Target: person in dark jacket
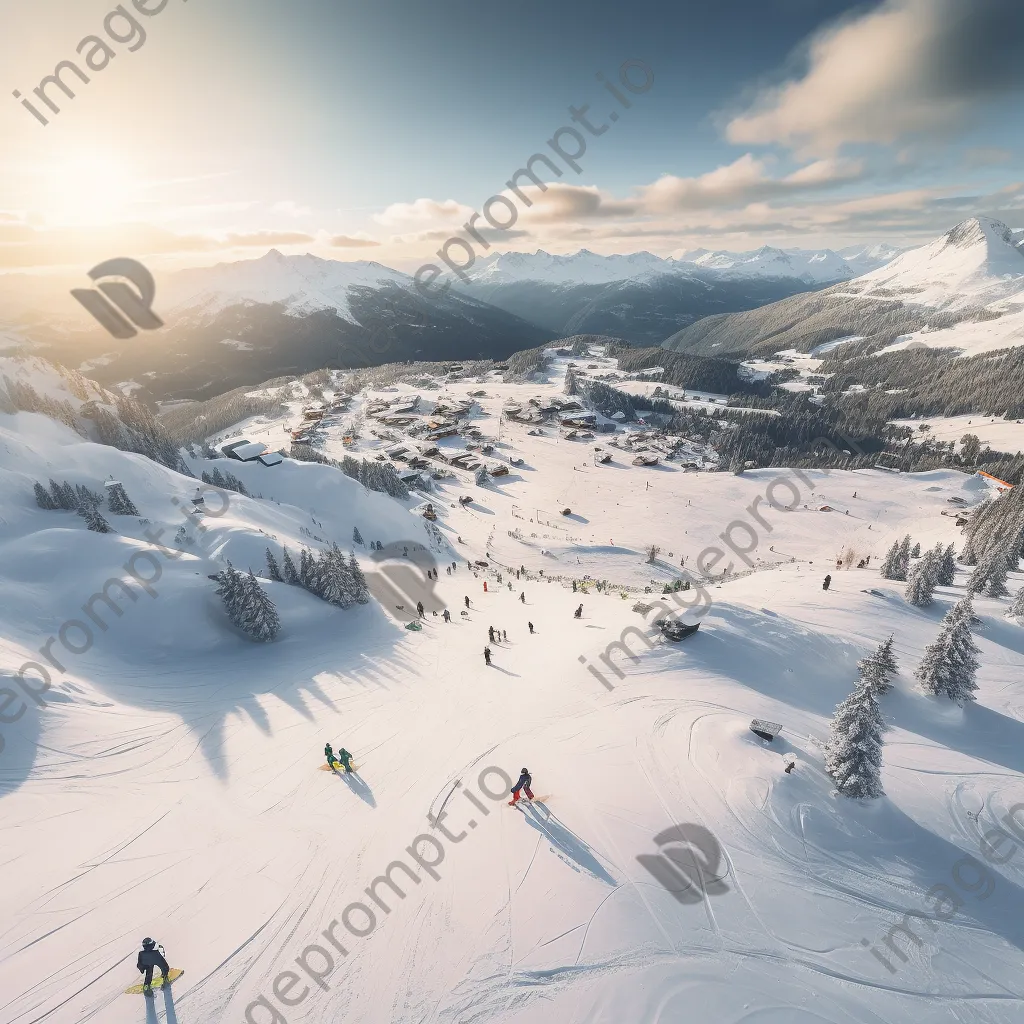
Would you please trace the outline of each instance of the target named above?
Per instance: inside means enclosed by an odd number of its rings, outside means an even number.
[[[464,599],[465,603],[465,607],[468,609],[470,606],[470,600],[468,596],[465,596]]]
[[[333,751],[332,746],[329,742],[325,744],[324,753],[329,767],[333,768],[335,763],[337,763],[337,759]]]
[[[583,607],[582,602],[574,612],[574,617],[578,619],[582,616]]]
[[[143,940],[142,949],[138,955],[137,965],[139,972],[144,974],[143,992],[150,995],[152,991],[152,980],[154,968],[159,967],[162,974],[162,983],[166,985],[170,984],[169,975],[169,965],[152,938],[147,937]]]
[[[450,622],[451,620],[450,612],[446,608],[443,613],[443,618],[446,623]]]
[[[424,606],[421,600],[420,602],[417,603],[417,613],[420,618],[426,617],[424,615]]]
[[[493,625],[488,628],[489,640],[492,644],[495,640],[494,633],[495,633]]]
[[[522,768],[520,777],[514,786],[511,791],[513,799],[508,803],[513,806],[520,798],[521,791],[525,792],[526,797],[532,801],[534,796],[531,789],[532,781],[532,777],[527,768]]]
[[[534,626],[532,622],[528,622],[528,625],[530,634],[534,634]]]
[[[490,667],[491,661],[491,651],[489,646],[485,646],[484,651],[485,664]]]
[[[823,585],[823,590],[827,591],[829,589],[831,581],[831,575],[827,574],[824,580]]]

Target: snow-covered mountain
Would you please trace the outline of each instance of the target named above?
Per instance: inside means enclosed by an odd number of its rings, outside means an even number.
[[[974,217],[959,224],[927,245],[899,254],[885,265],[850,281],[808,295],[796,296],[747,312],[708,318],[683,329],[664,343],[673,350],[701,352],[728,351],[772,352],[794,347],[802,352],[837,339],[855,338],[863,348],[898,348],[919,344],[976,353],[1024,344],[1024,251],[1007,225],[985,217]]]
[[[811,285],[827,284],[850,279],[862,271],[856,264],[845,259],[832,250],[783,250],[768,245],[752,252],[705,251],[691,260],[684,257],[673,262],[684,273],[692,267],[731,279],[747,278],[778,279],[793,278]],[[870,263],[872,267],[880,265],[880,261],[862,259],[861,263]]]
[[[340,317],[356,324],[350,305],[351,290],[356,287],[376,289],[388,286],[412,289],[412,277],[374,262],[362,261],[344,262],[324,259],[310,254],[285,256],[275,249],[258,259],[218,264],[212,267],[188,269],[168,275],[159,288],[161,302],[170,313],[188,311],[215,314],[235,305],[283,304],[291,313],[299,315],[321,310],[335,310]]]
[[[573,255],[553,255],[541,250],[531,254],[518,252],[496,253],[480,259],[468,275],[474,283],[497,285],[520,283],[526,281],[539,281],[552,286],[605,284],[635,278],[652,273],[669,272],[673,269],[672,261],[660,258],[646,251],[625,255],[603,256],[583,249]]]
[[[1006,225],[988,218],[976,217],[963,222],[929,244],[902,254],[883,267],[865,275],[852,284],[851,290],[864,296],[883,295],[947,309],[955,309],[967,306],[985,306],[1011,297],[1024,290],[1024,254],[1018,246],[1013,233]]]
[[[570,286],[604,284],[629,280],[640,281],[667,274],[710,280],[773,279],[795,279],[813,287],[850,279],[882,265],[901,251],[885,245],[856,249],[847,257],[831,250],[781,249],[766,245],[750,252],[713,251],[702,248],[686,252],[676,257],[661,258],[645,251],[626,255],[599,255],[585,249],[570,255],[552,255],[542,250],[532,253],[496,253],[479,260],[468,275],[475,284],[496,286],[540,281],[548,286]]]
[[[12,347],[21,336],[37,351],[90,372],[108,385],[130,382],[132,388],[144,387],[152,398],[205,397],[281,375],[303,373],[325,366],[364,366],[411,360],[501,359],[550,339],[553,333],[486,302],[480,296],[453,292],[421,295],[410,276],[372,262],[340,262],[307,255],[285,256],[275,250],[260,258],[156,275],[155,312],[165,321],[163,329],[118,342],[96,325],[66,291],[55,292],[52,303],[41,303],[33,292],[33,306],[0,335],[10,335]]]

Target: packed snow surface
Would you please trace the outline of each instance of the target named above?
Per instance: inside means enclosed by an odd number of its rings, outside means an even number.
[[[320,1023],[672,1024],[697,1020],[726,1024],[1009,1024],[1022,1018],[1024,852],[997,864],[980,861],[981,837],[1024,800],[1024,629],[1004,617],[1006,601],[978,598],[979,702],[963,711],[917,692],[911,675],[946,608],[964,593],[964,574],[928,609],[912,608],[876,568],[889,544],[908,532],[925,547],[959,541],[947,498],[976,503],[992,492],[965,474],[762,470],[738,476],[632,466],[622,453],[597,466],[589,443],[497,421],[503,402],[559,393],[563,362],[545,383],[451,382],[433,398],[484,390],[470,421],[495,441],[497,458],[524,462],[483,488],[466,475],[404,503],[367,491],[331,468],[287,461],[275,468],[217,460],[263,499],[232,496],[226,512],[190,526],[179,557],[159,556],[160,576],[114,614],[100,603],[92,647],[77,655],[52,638],[83,617],[82,604],[157,534],[168,551],[197,483],[145,459],[95,444],[38,413],[0,414],[0,671],[15,700],[0,696],[0,824],[6,880],[0,900],[0,1020],[3,1024]],[[397,601],[365,547],[355,549],[382,602],[344,612],[295,587],[264,581],[283,622],[277,643],[252,644],[229,627],[207,576],[225,562],[260,571],[265,547],[351,546],[352,531],[396,546],[430,543],[416,506],[430,499],[451,551],[438,552],[439,581]],[[833,795],[821,753],[833,707],[854,688],[857,662],[893,633],[901,672],[895,690],[885,697],[884,798],[866,806]],[[75,514],[37,509],[31,483],[51,477],[97,486],[119,479],[149,522],[111,515],[114,535],[90,534]],[[701,628],[682,643],[643,642],[634,630],[653,620],[631,609],[701,563],[715,575],[679,617]],[[664,830],[684,825],[708,830],[687,889],[669,893],[648,869]],[[155,936],[184,976],[152,1001],[126,994],[142,936]],[[45,662],[40,647],[63,660],[40,707],[12,680],[25,661]],[[319,771],[325,741],[354,753],[355,775]],[[533,774],[533,806],[507,807],[507,785],[525,765]],[[783,725],[769,744],[747,729],[753,717]],[[422,632],[404,630],[420,591],[427,609]],[[836,569],[843,549],[872,560],[869,569]],[[585,576],[610,580],[607,593],[571,591]],[[488,625],[509,633],[484,666]],[[933,886],[949,890],[938,921]]]

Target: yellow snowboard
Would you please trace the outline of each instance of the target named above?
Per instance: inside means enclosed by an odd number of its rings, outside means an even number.
[[[141,981],[139,984],[131,986],[125,990],[125,994],[143,994],[144,987]],[[184,969],[171,968],[169,971],[169,981],[174,981],[184,974]],[[158,974],[153,978],[152,989],[156,990],[163,987],[163,980],[161,975]]]
[[[341,762],[334,762],[334,767],[330,766],[325,763],[320,765],[319,770],[324,771],[330,771],[337,770],[342,771],[346,770],[342,767]],[[358,770],[358,765],[353,764],[351,771],[354,772]]]

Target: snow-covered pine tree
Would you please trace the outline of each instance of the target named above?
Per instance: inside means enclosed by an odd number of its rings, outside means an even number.
[[[56,507],[60,509],[73,510],[77,510],[77,504],[68,509],[63,485],[50,478],[49,483],[50,492]]]
[[[111,513],[116,515],[139,516],[139,511],[127,494],[122,484],[118,483],[108,488],[108,506]]]
[[[353,543],[356,545],[363,546],[364,542],[357,525],[353,527]]]
[[[978,561],[967,582],[967,589],[969,593],[976,593],[984,591],[989,583],[994,570],[994,562],[991,555],[985,555]]]
[[[884,641],[875,651],[857,664],[861,674],[861,685],[867,688],[878,698],[892,689],[891,677],[897,673],[897,665],[893,652],[893,636]]]
[[[242,599],[240,621],[235,623],[254,639],[263,642],[271,642],[275,640],[280,630],[280,620],[274,604],[251,571],[241,578],[243,599]]]
[[[300,557],[298,571],[298,582],[307,589],[313,590],[314,581],[312,572],[313,560],[308,549],[304,548],[300,553]]]
[[[921,546],[920,542],[916,542],[913,546],[910,551],[910,557],[915,558],[920,557],[921,553]]]
[[[567,368],[564,381],[563,390],[566,395],[575,396],[579,391],[575,368],[571,366]]]
[[[266,558],[268,577],[271,580],[277,582],[284,582],[281,572],[276,559],[269,547],[266,550]]]
[[[1007,584],[1008,571],[1006,555],[997,550],[992,553],[989,562],[990,567],[986,587],[986,594],[991,597],[1004,597],[1009,595]]]
[[[829,740],[826,748],[825,767],[841,794],[850,798],[873,799],[885,795],[881,781],[882,737],[886,727],[873,691],[859,684],[852,694],[837,706],[831,723]]]
[[[370,595],[367,582],[363,573],[353,552],[351,552],[349,559],[349,568],[352,580],[353,590],[353,594],[357,603],[361,604],[365,604],[369,603]]]
[[[887,553],[880,569],[880,574],[882,578],[889,580],[898,581],[905,580],[906,574],[901,575],[901,562],[898,543],[894,543]]]
[[[899,544],[899,555],[901,571],[900,580],[905,581],[909,570],[911,538],[908,533]]]
[[[474,478],[476,486],[487,486],[489,483],[489,476],[486,468],[482,466],[475,471]]]
[[[94,532],[105,534],[114,532],[107,521],[100,513],[96,507],[91,501],[84,498],[76,511],[85,521],[88,529]]]
[[[50,510],[55,510],[60,507],[50,492],[40,483],[37,482],[34,485],[34,493],[37,504],[41,509]]]
[[[95,509],[99,509],[103,501],[102,496],[83,485],[75,485],[75,492],[79,505],[83,503],[89,504]]]
[[[1006,614],[1011,617],[1015,618],[1019,623],[1024,624],[1024,585],[1018,591],[1013,600]]]
[[[284,546],[281,567],[281,573],[283,582],[294,585],[300,583],[299,574],[292,558],[286,546]]]
[[[936,579],[938,585],[945,586],[950,586],[954,584],[955,580],[956,566],[954,546],[951,544],[945,548],[938,566]]]
[[[924,655],[915,675],[925,692],[937,696],[946,696],[960,705],[975,700],[974,692],[978,689],[975,680],[978,665],[977,656],[979,650],[973,641],[970,629],[973,613],[970,597],[966,597],[951,608],[943,619],[939,636],[925,650]]]
[[[932,604],[935,585],[934,580],[934,571],[932,563],[933,553],[929,552],[924,558],[917,562],[909,572],[905,594],[905,599],[911,604],[918,607],[927,607]]]

